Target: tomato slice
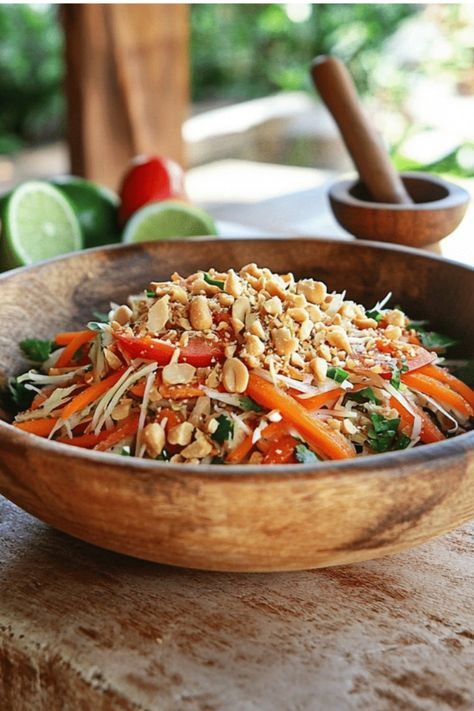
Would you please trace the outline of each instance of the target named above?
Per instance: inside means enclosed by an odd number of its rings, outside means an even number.
[[[360,354],[355,353],[351,357],[356,364],[352,371],[358,374],[363,374],[370,370],[374,363],[381,368],[380,376],[385,379],[391,379],[395,367],[406,366],[405,372],[415,370],[431,363],[437,358],[436,354],[428,351],[423,347],[412,344],[409,347],[411,352],[415,351],[414,355],[401,362],[399,357],[400,351],[397,346],[384,343],[378,346],[378,352],[374,355],[369,356],[362,353]],[[370,365],[366,364],[370,358]]]
[[[131,357],[154,361],[163,366],[169,363],[176,348],[165,342],[147,336],[140,338],[114,333],[114,336],[126,353]],[[206,367],[224,359],[224,349],[222,343],[213,343],[202,338],[197,337],[190,339],[187,346],[180,348],[179,362],[185,362],[197,367]]]

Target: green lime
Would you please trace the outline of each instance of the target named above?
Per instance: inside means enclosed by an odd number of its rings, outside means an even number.
[[[5,269],[26,265],[65,253],[80,249],[82,245],[82,235],[79,223],[69,202],[59,190],[45,182],[37,181],[28,181],[13,190],[2,209],[2,233],[0,243],[0,268]]]
[[[122,236],[122,242],[129,243],[159,240],[173,238],[212,235],[217,235],[216,227],[213,218],[200,208],[177,201],[167,200],[148,204],[136,212],[127,223]]]
[[[119,203],[119,198],[112,190],[82,178],[68,175],[54,178],[51,182],[66,195],[72,205],[81,225],[84,241],[84,247],[94,247],[120,241],[120,233],[117,222],[117,214]]]

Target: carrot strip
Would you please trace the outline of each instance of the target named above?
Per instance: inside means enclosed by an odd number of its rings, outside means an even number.
[[[474,410],[474,390],[472,389],[465,383],[453,375],[447,370],[438,366],[430,364],[432,365],[426,365],[416,371],[417,372],[431,377],[447,385],[463,397],[471,406]]]
[[[130,388],[128,392],[133,395],[139,398],[143,398],[145,390],[145,379],[143,379],[136,383]]]
[[[39,418],[22,422],[18,422],[12,423],[15,427],[24,431],[41,436],[48,437],[58,420],[58,418]]]
[[[139,416],[137,415],[131,415],[118,426],[109,431],[107,438],[97,444],[94,449],[98,451],[105,451],[119,442],[128,436],[135,434],[138,426]]]
[[[287,434],[276,439],[266,453],[263,460],[263,464],[272,464],[295,463],[297,462],[294,452],[295,448],[298,443],[296,439],[292,436]]]
[[[297,431],[301,433],[311,447],[324,454],[331,459],[343,459],[355,457],[355,451],[351,443],[339,433],[331,430],[323,423],[314,418],[306,409],[283,391],[277,388],[271,383],[263,379],[254,373],[250,373],[247,394],[259,404],[269,410],[277,409],[286,421],[294,426]]]
[[[417,372],[402,373],[401,379],[405,384],[419,391],[436,399],[443,404],[456,410],[467,416],[474,416],[474,411],[470,404],[459,394],[446,385],[431,377]]]
[[[204,394],[200,388],[194,386],[182,384],[174,385],[167,385],[163,383],[160,387],[160,394],[165,398],[173,400],[178,400],[199,397]]]
[[[333,400],[337,400],[338,397],[346,391],[342,388],[336,388],[326,392],[321,393],[310,398],[296,398],[297,402],[302,405],[305,409],[310,411],[314,411],[320,408],[324,405],[327,404]]]
[[[289,426],[287,422],[283,420],[277,422],[272,422],[261,431],[261,435],[256,444],[257,447],[261,452],[266,453],[271,446],[273,440],[278,438],[288,433]]]
[[[167,432],[174,427],[182,423],[183,419],[180,415],[170,408],[163,408],[160,412],[159,417],[160,423],[167,417],[167,422],[165,428],[166,432]]]
[[[61,332],[55,335],[54,340],[57,346],[66,346],[79,335],[92,332],[89,330],[84,331]]]
[[[55,367],[58,368],[66,367],[70,362],[75,354],[83,344],[84,345],[94,338],[96,334],[94,331],[87,330],[79,332],[77,334],[68,344],[55,363]]]
[[[230,464],[235,464],[239,463],[244,460],[253,447],[253,440],[252,442],[253,433],[250,433],[245,437],[241,443],[230,452],[225,461]]]
[[[420,441],[426,444],[444,440],[445,436],[428,415],[422,408],[418,407],[415,403],[411,403],[412,407],[421,419]],[[405,428],[412,432],[413,420],[414,420],[413,416],[396,398],[392,397],[390,400],[390,406],[397,410],[400,415],[402,428]]]
[[[68,403],[64,407],[61,412],[61,418],[66,419],[75,413],[81,410],[95,400],[104,393],[118,381],[125,371],[125,366],[103,380],[88,387],[77,395]]]

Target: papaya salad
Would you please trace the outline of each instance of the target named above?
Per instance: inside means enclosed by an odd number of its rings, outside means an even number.
[[[345,298],[345,293],[329,292],[325,282],[309,278],[296,280],[292,273],[278,274],[250,263],[239,271],[199,271],[187,277],[174,273],[169,281],[151,282],[141,294],[129,296],[127,304],[112,304],[109,314],[99,315],[81,331],[57,333],[52,342],[30,338],[19,344],[36,367],[10,381],[10,390],[17,406],[13,424],[18,429],[76,447],[175,463],[210,464],[274,464],[340,460],[434,443],[469,430],[474,412],[474,391],[444,367],[442,355],[450,340],[426,330],[422,323],[411,321],[399,307],[387,308],[390,295],[370,309]]]

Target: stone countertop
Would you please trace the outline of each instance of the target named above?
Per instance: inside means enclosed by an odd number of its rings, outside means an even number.
[[[355,709],[433,711],[474,709],[474,622],[472,610],[474,571],[472,523],[417,549],[384,559],[351,566],[283,574],[220,574],[178,569],[135,560],[90,546],[51,529],[7,501],[0,498],[0,711],[150,710],[231,711],[317,711]]]

